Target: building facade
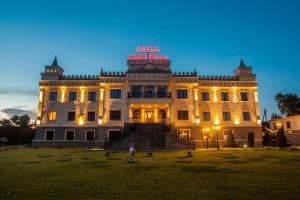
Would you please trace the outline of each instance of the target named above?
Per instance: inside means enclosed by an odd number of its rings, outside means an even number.
[[[276,119],[271,119],[270,124],[270,129],[275,133],[282,127],[287,138],[291,141],[293,145],[298,146],[300,146],[300,115],[296,115],[292,116],[284,117]]]
[[[128,70],[124,72],[108,72],[101,70],[100,75],[88,76],[66,76],[63,69],[58,65],[56,57],[52,65],[45,66],[45,71],[41,74],[36,136],[33,142],[33,146],[89,146],[104,147],[116,140],[123,140],[126,136],[123,130],[128,126],[134,124],[145,129],[150,130],[158,124],[171,125],[180,139],[184,138],[193,142],[196,147],[213,146],[217,136],[221,146],[225,145],[228,131],[233,133],[236,143],[242,145],[247,144],[248,134],[254,134],[256,145],[261,145],[261,124],[258,97],[256,75],[252,73],[252,68],[245,65],[242,59],[233,76],[199,76],[196,71],[190,72],[171,72],[171,61],[165,56],[160,56],[158,48],[152,47],[137,47],[137,55],[129,55],[127,62]],[[150,138],[154,135],[148,137],[154,144],[156,140]],[[125,129],[132,133],[135,129]],[[171,149],[179,143],[175,141]],[[168,139],[164,138],[163,143],[167,143]],[[138,140],[131,141],[138,145]],[[162,148],[169,148],[167,144]],[[146,136],[141,143],[145,142]]]

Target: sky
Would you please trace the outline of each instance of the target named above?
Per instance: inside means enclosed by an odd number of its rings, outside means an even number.
[[[257,76],[259,87],[259,96],[261,113],[266,107],[269,115],[273,112],[278,112],[274,97],[277,92],[291,92],[300,94],[300,11],[300,0],[207,0],[145,1],[141,0],[137,1],[77,0],[70,1],[56,0],[30,1],[0,0],[0,118],[7,117],[7,110],[37,112],[40,72],[44,71],[44,66],[52,63],[54,56],[58,57],[59,65],[65,70],[65,74],[74,75],[98,75],[101,67],[108,71],[123,71],[127,70],[126,61],[128,53],[135,53],[135,47],[143,45],[158,46],[163,54],[171,58],[173,71],[193,71],[195,68],[200,75],[232,75],[242,56],[246,65],[253,67],[253,71]]]

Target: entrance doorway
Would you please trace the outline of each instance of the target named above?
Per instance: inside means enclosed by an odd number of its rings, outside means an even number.
[[[154,121],[154,111],[145,111],[145,122],[148,123],[153,123]]]

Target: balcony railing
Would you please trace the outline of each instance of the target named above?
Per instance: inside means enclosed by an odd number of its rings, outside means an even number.
[[[164,92],[166,93],[162,92],[129,92],[128,94],[128,98],[171,98],[171,92]]]

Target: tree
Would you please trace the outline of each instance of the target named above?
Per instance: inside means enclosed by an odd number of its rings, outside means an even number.
[[[275,102],[276,100],[279,109],[282,115],[290,116],[300,114],[300,99],[296,94],[292,93],[282,94],[283,93],[278,93],[275,97]]]
[[[230,129],[227,134],[227,143],[228,147],[238,147],[238,146],[235,142],[234,136],[231,129]]]
[[[19,126],[20,124],[20,116],[15,115],[10,119],[12,123],[16,126]]]
[[[0,120],[0,126],[3,127],[13,127],[14,125],[11,120],[7,119],[2,119],[4,120]]]
[[[278,119],[282,117],[278,114],[273,112],[271,115],[271,119]]]
[[[28,128],[29,126],[30,121],[30,117],[26,114],[27,115],[23,115],[19,117],[20,119],[20,127],[24,128]]]

